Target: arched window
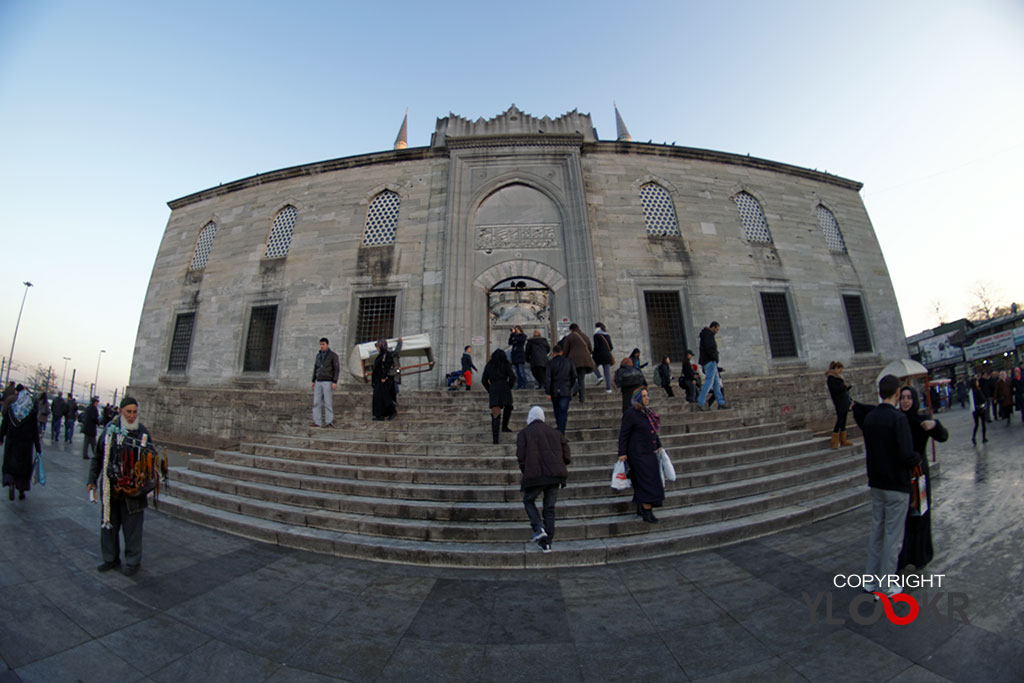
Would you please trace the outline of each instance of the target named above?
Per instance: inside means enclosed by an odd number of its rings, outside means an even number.
[[[848,252],[838,224],[832,212],[824,206],[819,204],[816,208],[817,219],[820,228],[824,236],[830,252],[844,254]]]
[[[207,263],[209,255],[217,228],[216,222],[210,221],[203,228],[198,238],[193,257],[189,270],[194,271],[203,270]]]
[[[648,236],[676,236],[680,235],[674,203],[668,191],[660,185],[652,182],[642,186],[639,191],[646,224]]]
[[[734,198],[740,214],[744,229],[744,235],[747,242],[757,243],[772,244],[772,237],[764,213],[757,199],[747,192],[740,192]]]
[[[400,200],[398,193],[390,191],[383,191],[374,197],[370,202],[367,213],[363,242],[363,246],[372,246],[393,244],[395,240],[396,226],[399,218]]]
[[[267,242],[264,258],[273,259],[287,256],[297,214],[296,207],[287,204],[278,213],[274,220]]]

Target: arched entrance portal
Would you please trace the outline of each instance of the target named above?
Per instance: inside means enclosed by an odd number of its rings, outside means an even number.
[[[527,277],[513,277],[498,282],[488,292],[488,327],[486,356],[488,360],[493,351],[500,348],[508,352],[508,341],[512,328],[518,325],[522,327],[527,337],[531,337],[534,329],[539,329],[550,341],[553,331],[551,309],[551,290],[543,282]]]

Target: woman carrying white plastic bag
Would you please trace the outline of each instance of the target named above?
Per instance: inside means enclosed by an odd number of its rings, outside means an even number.
[[[659,465],[662,475],[663,481],[675,481],[677,478],[676,472],[672,463],[665,449],[664,448],[660,448],[657,453]]]
[[[626,467],[626,463],[622,461],[618,461],[614,466],[611,481],[611,488],[618,490],[625,490],[631,486]]]

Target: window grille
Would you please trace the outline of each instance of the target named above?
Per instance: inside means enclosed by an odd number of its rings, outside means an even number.
[[[745,192],[741,192],[734,197],[743,223],[745,239],[750,242],[772,244],[772,237],[764,213],[758,201],[751,195]]]
[[[207,264],[209,255],[217,228],[216,222],[210,221],[204,227],[201,232],[196,245],[193,258],[189,270],[194,271],[203,270]]]
[[[648,236],[676,236],[680,235],[674,204],[668,190],[655,183],[647,183],[640,188],[640,194],[647,230]]]
[[[786,294],[773,292],[762,292],[761,297],[772,357],[794,357],[798,355]]]
[[[171,346],[168,364],[168,372],[186,372],[195,318],[195,312],[190,312],[177,315]]]
[[[293,232],[297,211],[294,206],[288,205],[279,211],[273,222],[272,228],[268,239],[264,258],[281,258],[287,256]]]
[[[394,337],[394,328],[396,301],[396,296],[381,296],[379,297],[364,297],[359,300],[359,305],[355,343],[361,343]]]
[[[819,204],[816,208],[816,212],[819,226],[824,236],[830,252],[844,254],[848,252],[838,224],[832,212],[824,206]]]
[[[861,297],[857,295],[842,295],[843,302],[851,334],[854,352],[859,353],[873,351],[866,317]]]
[[[653,355],[651,359],[652,366],[661,362],[662,358],[667,355],[675,362],[685,360],[686,340],[681,311],[679,292],[648,291],[644,294],[651,348]]]
[[[390,191],[384,191],[377,195],[370,203],[368,208],[363,241],[363,246],[371,246],[393,244],[395,240],[396,226],[399,218],[400,200],[398,193]]]
[[[252,307],[246,345],[243,367],[243,371],[265,372],[270,370],[274,334],[276,322],[277,305]]]

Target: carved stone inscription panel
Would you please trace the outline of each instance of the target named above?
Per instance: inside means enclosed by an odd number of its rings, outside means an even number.
[[[474,249],[479,250],[518,249],[554,249],[560,246],[558,236],[560,224],[521,225],[477,225],[475,229],[475,236]]]

